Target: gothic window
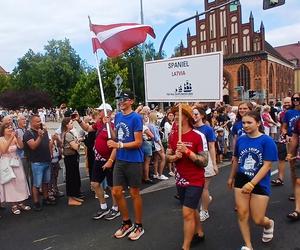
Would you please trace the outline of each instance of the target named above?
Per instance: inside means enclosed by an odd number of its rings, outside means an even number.
[[[243,52],[251,51],[250,50],[250,37],[248,34],[247,36],[243,36]]]
[[[207,50],[206,45],[201,45],[200,48],[200,53],[202,54],[207,52]]]
[[[268,88],[269,93],[273,93],[273,88],[274,74],[273,65],[271,64],[269,71],[269,90]]]
[[[260,51],[261,50],[260,45],[260,40],[257,36],[254,41],[254,51]]]
[[[238,85],[240,86],[244,86],[244,91],[248,91],[250,88],[250,71],[248,67],[246,65],[242,64],[239,69],[238,72]]]
[[[232,53],[239,53],[238,40],[238,38],[233,38],[232,41]]]
[[[227,30],[226,15],[226,11],[221,11],[220,14],[220,35],[222,36],[226,36],[227,34]]]
[[[216,42],[212,42],[210,46],[210,52],[215,52],[217,49]]]
[[[224,55],[226,55],[228,53],[227,44],[227,40],[223,40],[222,42],[221,40],[221,50],[222,50]]]
[[[210,35],[210,39],[212,39],[216,38],[216,17],[214,12],[213,14],[209,15],[209,19]]]
[[[237,34],[238,32],[238,27],[237,18],[238,17],[235,16],[231,17],[231,34]]]

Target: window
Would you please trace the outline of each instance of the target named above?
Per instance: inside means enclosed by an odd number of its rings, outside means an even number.
[[[221,36],[225,36],[227,35],[227,31],[226,16],[226,11],[221,11],[220,14],[220,34]]]
[[[257,36],[254,41],[254,51],[260,51],[261,50],[260,41],[260,40]]]
[[[207,52],[207,50],[206,45],[201,45],[200,48],[200,53],[202,54]]]
[[[197,47],[195,46],[194,45],[191,49],[193,50],[191,51],[192,55],[198,54],[197,53]]]
[[[248,91],[250,88],[250,71],[246,65],[242,64],[239,69],[238,72],[238,86],[244,86],[244,91]]]
[[[245,52],[250,51],[250,37],[248,34],[247,36],[243,36],[243,51]]]
[[[228,53],[227,44],[227,40],[223,40],[222,42],[221,40],[221,50],[222,50],[224,55],[226,55]]]
[[[273,65],[271,64],[269,71],[269,86],[268,90],[269,88],[269,93],[273,93],[273,88],[274,74]]]
[[[215,13],[214,13],[210,15],[209,18],[210,35],[210,39],[214,39],[216,36],[216,18]]]
[[[210,46],[210,52],[215,52],[217,49],[216,42],[212,42]]]
[[[232,53],[239,53],[238,38],[233,38],[232,41]]]

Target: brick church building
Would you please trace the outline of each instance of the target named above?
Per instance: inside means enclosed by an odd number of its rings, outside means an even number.
[[[254,18],[251,11],[248,23],[242,23],[242,14],[241,5],[235,4],[231,4],[208,13],[203,19],[195,18],[196,35],[191,35],[189,28],[187,32],[187,47],[184,47],[182,40],[180,46],[180,54],[183,56],[219,51],[223,51],[224,56],[223,91],[223,98],[225,102],[235,105],[242,100],[252,100],[260,103],[267,102],[271,100],[281,99],[294,91],[294,65],[275,50],[265,39],[265,29],[262,21],[258,31],[255,31],[254,22]],[[228,1],[224,0],[205,0],[205,11]]]

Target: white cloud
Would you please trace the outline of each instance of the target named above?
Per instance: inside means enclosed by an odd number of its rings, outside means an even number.
[[[87,0],[42,0],[10,0],[1,2],[0,29],[0,63],[6,70],[11,71],[16,65],[17,59],[23,56],[26,51],[30,48],[37,52],[41,52],[49,39],[60,39],[69,38],[73,47],[77,48],[82,58],[86,59],[91,50],[90,35],[87,16],[91,16],[93,23],[104,24],[122,22],[140,22],[140,0]],[[263,19],[266,27],[266,38],[273,44],[283,44],[287,42],[295,42],[299,40],[300,23],[298,20],[300,14],[298,6],[300,0],[288,0],[285,6],[271,10],[266,12],[262,11],[262,0],[241,0],[244,18],[249,16],[250,10],[253,10],[255,21],[258,25]],[[202,12],[204,8],[203,5],[204,0],[143,0],[144,13],[145,23],[152,25],[156,31],[157,35],[155,43],[158,46],[163,36],[172,25],[179,21],[195,14],[195,11]],[[187,25],[183,25],[173,31],[165,46],[167,51],[166,46],[174,47],[179,43],[181,39],[185,39]],[[192,34],[194,27],[192,20],[188,25],[190,25]],[[281,25],[275,28],[274,24]]]

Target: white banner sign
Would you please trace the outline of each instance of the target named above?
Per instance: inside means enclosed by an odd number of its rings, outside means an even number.
[[[221,52],[217,52],[215,53],[211,53],[180,57],[172,58],[163,60],[151,61],[145,62],[144,66],[145,78],[145,94],[147,102],[192,101],[209,102],[222,101],[223,71],[223,56]]]

